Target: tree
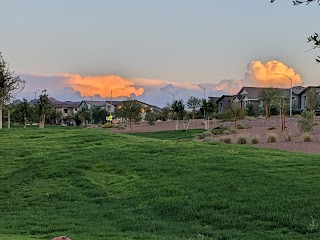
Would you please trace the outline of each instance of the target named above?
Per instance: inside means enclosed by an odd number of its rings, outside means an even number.
[[[200,107],[201,103],[201,99],[197,98],[193,96],[192,96],[188,99],[187,103],[187,106],[192,109],[192,119],[196,118],[195,117],[195,109],[199,107]]]
[[[46,90],[43,90],[36,105],[36,111],[37,115],[39,118],[39,128],[44,128],[46,119],[46,116],[49,112],[52,107],[51,103],[49,100],[48,95],[46,92]]]
[[[104,123],[105,123],[107,115],[107,110],[105,109],[101,109],[103,108],[97,106],[92,109],[92,119],[95,124]]]
[[[318,99],[318,94],[315,89],[316,88],[309,88],[307,91],[307,99],[308,105],[307,105],[310,111],[314,111],[318,103],[317,101]]]
[[[183,118],[185,114],[185,106],[183,100],[174,100],[171,106],[171,108],[174,114],[174,119],[175,117],[177,121],[176,122],[176,130],[178,130],[179,120],[179,119],[183,119]]]
[[[33,117],[33,113],[34,113],[33,109],[29,104],[27,100],[28,99],[23,99],[23,102],[14,107],[14,109],[12,113],[12,117],[13,121],[21,123],[25,126],[23,127],[26,128],[27,124],[27,122],[31,120]]]
[[[241,112],[241,110],[240,103],[238,102],[232,102],[231,107],[230,105],[230,109],[233,115],[234,121],[234,127],[236,131],[237,129],[237,121],[239,116]]]
[[[151,107],[147,107],[145,108],[146,114],[145,118],[149,124],[150,125],[154,125],[156,120],[156,116],[154,112],[149,108]]]
[[[142,117],[142,115],[141,117],[143,107],[137,100],[129,99],[125,101],[124,100],[122,106],[118,113],[119,113],[120,117],[122,117],[126,119],[128,121],[131,132],[132,130],[133,123],[137,123],[137,122],[141,121]]]
[[[75,117],[75,121],[77,125],[85,126],[86,124],[86,122],[90,121],[92,118],[91,110],[90,110],[87,108],[80,108],[78,112],[76,113]]]
[[[280,101],[278,101],[281,97],[281,93],[279,89],[275,88],[264,88],[259,95],[259,97],[263,102],[265,112],[265,116],[268,118],[270,115],[271,104],[272,105],[274,105]]]
[[[170,119],[171,115],[171,107],[169,103],[168,102],[166,106],[162,108],[162,112],[164,120],[166,121]]]
[[[314,33],[314,34],[306,38],[308,43],[312,43],[313,47],[312,45],[311,51],[313,49],[320,48],[320,38],[318,33]],[[301,1],[295,0],[294,2],[293,0],[293,5],[298,5],[305,4],[307,5],[311,3],[316,2],[320,5],[320,0],[307,0]],[[317,63],[320,63],[320,57],[319,55],[317,59],[315,59]],[[271,0],[271,3],[273,3],[277,0]]]
[[[215,112],[216,114],[217,107],[216,102],[212,99],[208,100],[204,99],[202,99],[200,110],[200,112],[203,116],[205,112],[206,114],[205,125],[205,129],[209,129],[209,119],[211,116],[212,118]]]
[[[20,76],[14,76],[14,71],[10,71],[9,67],[7,63],[0,52],[0,129],[2,129],[2,115],[4,106],[9,103],[12,99],[14,99],[15,95],[23,90],[25,86],[25,81],[20,78]],[[10,110],[8,110],[8,128],[10,125]]]

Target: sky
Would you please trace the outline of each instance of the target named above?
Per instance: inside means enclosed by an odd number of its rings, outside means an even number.
[[[227,1],[209,0],[79,0],[57,0],[53,1],[33,0],[0,0],[0,49],[11,70],[26,80],[26,87],[17,97],[31,99],[37,98],[43,88],[50,96],[62,101],[103,100],[123,100],[129,97],[162,107],[173,100],[183,99],[185,102],[192,95],[200,98],[218,96],[225,94],[236,94],[242,86],[290,87],[290,80],[278,73],[291,77],[294,85],[320,85],[320,65],[315,62],[315,58],[320,54],[320,50],[307,51],[313,46],[307,43],[306,38],[319,30],[320,8],[316,3],[302,6],[293,6],[291,0],[278,0],[272,4],[267,0],[231,0]]]

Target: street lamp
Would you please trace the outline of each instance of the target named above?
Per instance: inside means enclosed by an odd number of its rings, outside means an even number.
[[[175,99],[175,94],[171,93],[173,92],[167,92],[170,93],[172,95],[173,99],[174,102]]]
[[[36,95],[39,90],[40,92],[40,89],[39,89],[35,91],[35,101],[36,99]]]
[[[293,82],[292,77],[290,77],[284,74],[276,73],[273,75],[280,75],[285,77],[289,79],[290,81],[290,95],[289,99],[290,97],[289,104],[290,112],[289,114],[291,118],[292,114],[292,90]]]
[[[204,91],[204,99],[206,99],[206,88],[198,84],[190,84],[193,85],[197,86],[203,89]],[[204,110],[204,120],[206,117],[205,108],[203,108]]]
[[[119,88],[111,90],[111,106],[112,104],[112,93],[115,91],[120,90],[124,90],[124,88]],[[110,110],[110,116],[111,114],[111,108]]]

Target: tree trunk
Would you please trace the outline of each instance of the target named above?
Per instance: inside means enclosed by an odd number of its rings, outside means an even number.
[[[2,129],[2,125],[3,125],[2,121],[2,117],[3,111],[1,103],[0,106],[0,129]]]
[[[8,109],[8,115],[7,124],[7,128],[10,129],[11,125],[10,113],[10,109]]]
[[[176,129],[174,130],[178,130],[179,121],[177,117],[176,125]]]
[[[132,124],[133,124],[131,119],[129,119],[129,124],[130,130],[132,133]]]
[[[234,125],[236,131],[237,129],[237,115],[235,113],[234,118]]]
[[[193,108],[192,117],[193,121],[195,118],[195,109]]]
[[[27,126],[27,121],[26,114],[24,114],[24,128],[28,127]]]
[[[45,114],[42,114],[39,122],[39,128],[44,128],[45,124]]]
[[[265,113],[267,119],[269,116],[269,108],[267,104],[265,106]]]
[[[282,111],[281,102],[280,105],[280,123],[281,131],[283,131],[283,124]]]

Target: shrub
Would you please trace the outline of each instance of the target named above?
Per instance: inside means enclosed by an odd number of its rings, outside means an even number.
[[[110,123],[106,123],[102,125],[102,128],[111,128],[114,126]]]
[[[150,125],[154,125],[156,120],[156,115],[151,111],[149,110],[146,112],[145,119],[148,123]]]
[[[232,141],[231,138],[224,138],[219,141],[229,144],[233,142]]]
[[[237,129],[245,129],[245,127],[243,125],[239,124],[237,125]]]
[[[306,133],[308,132],[304,133],[303,137],[303,141],[306,142],[311,142],[311,137],[310,133]]]
[[[240,144],[247,144],[247,137],[243,136],[239,136],[237,140],[237,143]]]
[[[253,144],[257,144],[260,143],[260,137],[258,136],[253,136],[251,140],[252,145]]]
[[[256,114],[254,110],[254,108],[253,104],[249,104],[246,106],[246,110],[247,116],[255,116]]]
[[[273,143],[277,142],[277,135],[274,133],[272,133],[268,135],[267,139],[268,143]]]
[[[298,123],[299,128],[301,132],[309,132],[311,131],[313,126],[314,126],[314,113],[315,112],[306,110],[301,114],[301,118]]]
[[[212,134],[217,135],[227,134],[231,134],[236,133],[236,130],[235,129],[231,129],[228,127],[224,126],[220,126],[215,128],[214,128],[211,130]]]
[[[286,136],[285,134],[285,142],[291,142],[292,140],[292,135],[291,134],[287,134]]]
[[[212,135],[213,134],[209,131],[206,131],[204,132],[196,135],[197,140],[198,139],[204,139],[208,137],[211,137]]]
[[[270,127],[266,130],[275,130],[277,128],[273,126],[271,127]]]

